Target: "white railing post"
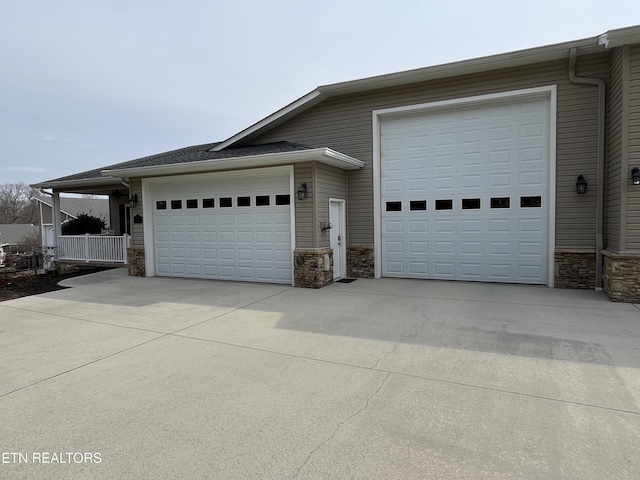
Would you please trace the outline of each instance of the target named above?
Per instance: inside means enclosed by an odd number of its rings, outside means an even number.
[[[128,260],[127,256],[128,240],[128,236],[125,232],[122,237],[122,244],[123,258],[125,264]]]
[[[90,257],[89,242],[89,238],[90,234],[86,233],[85,236],[84,241],[85,255],[85,259],[87,263],[90,262]]]

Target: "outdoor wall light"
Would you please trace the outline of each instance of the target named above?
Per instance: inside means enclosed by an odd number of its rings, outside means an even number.
[[[631,176],[633,185],[640,185],[640,169],[637,167],[633,167],[631,171]]]
[[[577,178],[576,186],[576,190],[578,194],[585,194],[587,190],[587,187],[588,183],[585,179],[583,175],[579,175]]]
[[[137,204],[138,200],[138,196],[139,195],[135,194],[130,198],[129,199],[129,204],[131,208],[135,208]]]
[[[298,200],[302,200],[306,199],[308,191],[307,188],[307,184],[303,182],[297,190],[297,196]]]

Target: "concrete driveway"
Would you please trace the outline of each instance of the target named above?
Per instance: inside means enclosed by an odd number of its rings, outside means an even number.
[[[121,268],[64,281],[74,288],[0,303],[0,478],[84,479],[193,478],[273,479],[576,478],[640,478],[640,309],[635,305],[611,303],[602,293],[521,286],[382,279],[333,285],[317,291],[282,286],[158,278],[129,278]]]

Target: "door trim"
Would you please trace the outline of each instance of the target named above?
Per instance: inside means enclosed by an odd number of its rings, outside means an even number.
[[[339,247],[340,259],[340,273],[337,277],[335,274],[335,254],[334,257],[334,280],[347,277],[346,260],[346,201],[343,199],[329,198],[329,220],[331,223],[332,204],[337,205],[338,209],[339,222],[340,222],[339,228],[342,235],[342,239],[340,245],[336,246],[331,241],[331,234],[330,237],[330,247],[335,251],[335,247]]]

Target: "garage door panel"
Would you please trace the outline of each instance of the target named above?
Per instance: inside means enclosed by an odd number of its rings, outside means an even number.
[[[381,118],[381,144],[394,147],[381,150],[381,234],[382,274],[386,276],[465,279],[528,283],[547,283],[546,253],[548,246],[548,215],[547,208],[549,165],[549,103],[547,99],[522,99],[414,114],[403,118],[393,118],[393,128],[387,129],[387,119]]]
[[[235,243],[235,237],[234,233],[236,233],[232,230],[222,230],[218,232],[218,242],[222,244],[231,244]]]
[[[201,276],[202,272],[202,267],[200,264],[190,263],[187,265],[187,269],[186,273],[191,276]]]
[[[195,176],[190,182],[154,186],[154,227],[157,274],[234,280],[291,283],[292,276],[291,223],[291,205],[276,205],[276,195],[289,196],[290,175],[253,174],[217,180],[211,175],[207,181]],[[268,204],[264,205],[266,199],[257,197],[268,197]]]
[[[202,214],[201,217],[201,225],[204,226],[214,226],[217,224],[216,219],[216,215],[214,214]]]

